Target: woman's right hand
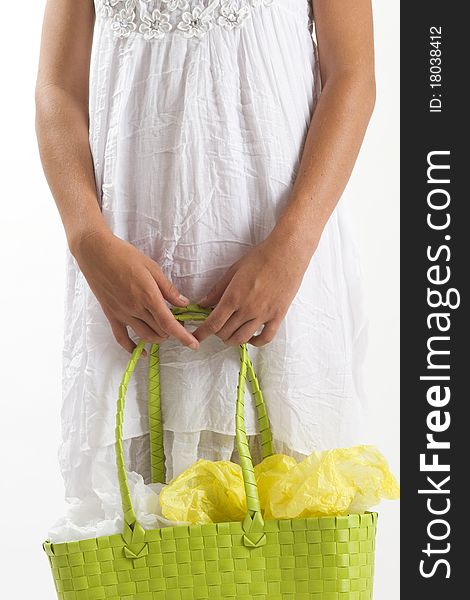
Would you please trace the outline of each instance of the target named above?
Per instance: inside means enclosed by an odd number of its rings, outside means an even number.
[[[126,351],[132,352],[136,345],[130,337],[127,329],[129,325],[140,338],[148,342],[159,343],[171,336],[177,339],[184,345],[195,350],[200,346],[198,340],[175,319],[165,300],[174,305],[183,307],[189,304],[189,299],[185,298],[164,275],[157,263],[129,243],[115,236],[109,229],[91,232],[81,238],[77,246],[73,248],[73,253],[85,278],[100,304],[109,322],[116,340]]]

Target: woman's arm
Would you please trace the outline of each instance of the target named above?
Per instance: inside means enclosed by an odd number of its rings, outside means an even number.
[[[200,341],[215,333],[228,344],[233,345],[248,342],[260,347],[272,340],[300,286],[303,276],[318,245],[323,229],[345,188],[356,160],[375,102],[374,50],[371,0],[313,0],[323,89],[310,125],[297,178],[289,201],[276,226],[268,238],[235,263],[201,303],[206,306],[216,306],[207,320],[194,333]],[[254,338],[254,333],[263,325],[263,332]]]
[[[189,303],[164,276],[157,264],[129,243],[114,236],[103,219],[97,196],[92,158],[89,145],[88,100],[90,60],[94,22],[93,0],[48,0],[45,15],[39,68],[36,90],[36,128],[43,167],[63,223],[69,247],[111,325],[116,340],[130,353],[135,346],[127,331],[127,325],[131,326],[139,337],[148,341],[159,342],[172,335],[188,346],[198,348],[198,342],[172,315],[164,300],[183,307]]]

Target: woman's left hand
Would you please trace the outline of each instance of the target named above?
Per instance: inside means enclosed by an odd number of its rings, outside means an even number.
[[[253,248],[244,256],[230,267],[222,278],[199,304],[204,307],[215,306],[208,318],[192,333],[200,342],[212,335],[216,335],[228,345],[237,345],[248,342],[255,346],[262,346],[272,341],[300,286],[312,253],[307,251],[305,245],[274,231],[267,239]],[[259,335],[254,335],[263,325],[264,327]]]

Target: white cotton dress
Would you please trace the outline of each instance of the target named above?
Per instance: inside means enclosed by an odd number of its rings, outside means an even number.
[[[310,0],[95,0],[97,17],[91,71],[90,140],[102,213],[113,232],[155,260],[182,293],[196,301],[206,294],[231,264],[268,236],[291,193],[308,128],[320,90]],[[273,342],[250,352],[265,396],[277,451],[303,456],[315,450],[360,443],[364,403],[361,368],[366,344],[366,331],[359,263],[346,205],[340,203],[330,218],[298,292]],[[114,469],[114,421],[119,382],[130,355],[116,343],[103,311],[67,249],[62,426],[60,462],[69,501],[87,502],[97,510],[116,481],[107,477]],[[195,353],[171,339],[161,347],[161,376],[167,471],[170,478],[201,458],[231,459],[234,448],[234,422],[238,361],[238,352],[212,336]],[[124,434],[128,468],[141,474],[148,482],[150,469],[146,388],[147,360],[140,361],[129,387]],[[253,410],[247,409],[247,428],[255,448],[257,428]]]

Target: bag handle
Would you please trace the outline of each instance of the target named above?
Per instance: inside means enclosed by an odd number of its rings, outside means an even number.
[[[248,355],[247,346],[244,344],[239,346],[240,358],[240,367],[237,390],[236,415],[236,439],[244,483],[247,505],[247,514],[243,522],[244,544],[249,547],[258,547],[266,543],[266,539],[253,463],[246,434],[245,425],[244,403],[246,380],[249,380],[257,408],[262,444],[263,458],[273,454],[272,439],[263,396],[250,359]],[[140,341],[133,351],[120,383],[116,417],[115,440],[116,461],[124,518],[124,526],[123,537],[127,545],[123,550],[128,558],[138,558],[148,553],[148,548],[145,542],[145,531],[137,520],[132,503],[124,458],[123,441],[123,429],[125,400],[130,379],[145,346],[146,341]],[[164,479],[163,431],[161,413],[158,344],[152,344],[149,363],[149,412],[155,431],[151,449],[152,457],[152,471],[157,478]],[[190,305],[183,309],[173,309],[173,313],[179,321],[204,320],[210,314],[210,309],[204,309],[196,305]]]
[[[159,344],[152,344],[149,355],[148,378],[148,406],[150,439],[151,475],[153,483],[165,483],[165,462],[164,447],[163,424],[161,406],[160,366],[159,361]],[[272,436],[267,415],[264,399],[251,361],[248,357],[247,364],[247,373],[256,406],[261,444],[262,460],[273,454]],[[174,308],[172,311],[176,319],[181,322],[192,321],[204,321],[211,312],[211,308],[204,308],[195,304],[182,308]]]

